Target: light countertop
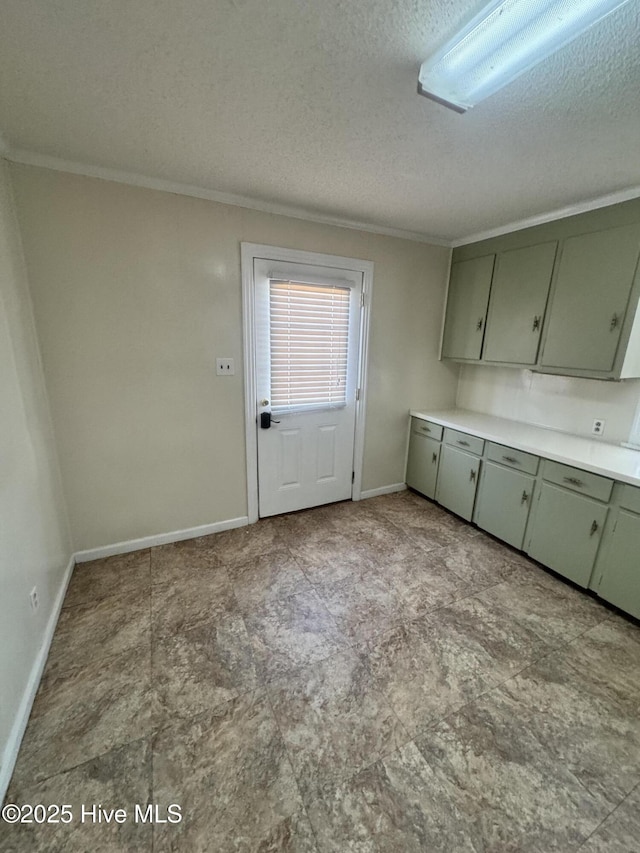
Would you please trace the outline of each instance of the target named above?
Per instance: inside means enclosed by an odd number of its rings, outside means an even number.
[[[426,420],[494,442],[633,485],[640,486],[640,451],[545,428],[462,409],[426,410],[411,410],[411,416]]]

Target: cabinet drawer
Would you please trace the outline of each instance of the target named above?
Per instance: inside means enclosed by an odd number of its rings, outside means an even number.
[[[547,460],[544,462],[543,479],[580,493],[607,502],[610,498],[613,486],[613,480],[575,468]]]
[[[413,417],[411,420],[411,426],[412,432],[425,435],[439,441],[442,439],[443,427],[435,423],[418,418]]]
[[[487,458],[491,461],[534,475],[537,473],[539,464],[539,457],[495,443],[488,443],[487,448]]]
[[[621,507],[636,513],[640,514],[640,488],[629,485],[624,485],[621,489],[619,502]]]
[[[479,456],[482,455],[484,448],[484,440],[452,429],[446,428],[444,431],[444,439],[445,443],[458,447]]]

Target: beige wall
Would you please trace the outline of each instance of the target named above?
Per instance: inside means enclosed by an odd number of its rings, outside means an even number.
[[[526,370],[464,365],[461,370],[456,404],[464,408],[591,437],[591,426],[596,418],[606,420],[602,441],[614,443],[628,441],[640,397],[640,379],[615,382],[538,374]]]
[[[217,203],[31,167],[11,167],[75,548],[81,550],[247,515],[243,409],[240,242],[247,241],[372,260],[375,265],[370,344],[369,381],[363,488],[369,490],[403,481],[408,409],[412,406],[448,406],[454,402],[458,368],[436,361],[449,255],[448,249],[222,205]],[[236,362],[236,377],[215,376],[215,356],[233,356]]]
[[[13,750],[17,745],[11,736],[26,689],[44,639],[46,626],[56,601],[71,553],[71,546],[56,460],[50,421],[22,256],[11,196],[7,164],[0,159],[0,514],[1,522],[0,540],[0,802],[3,795]],[[41,608],[34,614],[30,610],[29,594],[34,585],[38,590]]]

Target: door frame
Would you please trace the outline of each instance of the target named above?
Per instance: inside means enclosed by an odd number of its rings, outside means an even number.
[[[241,242],[244,379],[244,392],[248,522],[252,524],[258,520],[258,460],[257,437],[257,394],[255,352],[256,331],[254,273],[254,259],[259,258],[284,263],[289,262],[345,269],[362,273],[362,302],[360,318],[360,336],[358,358],[358,374],[354,442],[352,500],[361,500],[367,387],[367,372],[371,301],[374,266],[372,261],[245,242]]]

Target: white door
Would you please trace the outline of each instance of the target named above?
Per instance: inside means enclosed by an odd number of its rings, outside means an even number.
[[[351,498],[352,486],[363,275],[361,271],[280,262],[255,258],[254,263],[256,338],[256,416],[258,459],[258,501],[260,518]]]

